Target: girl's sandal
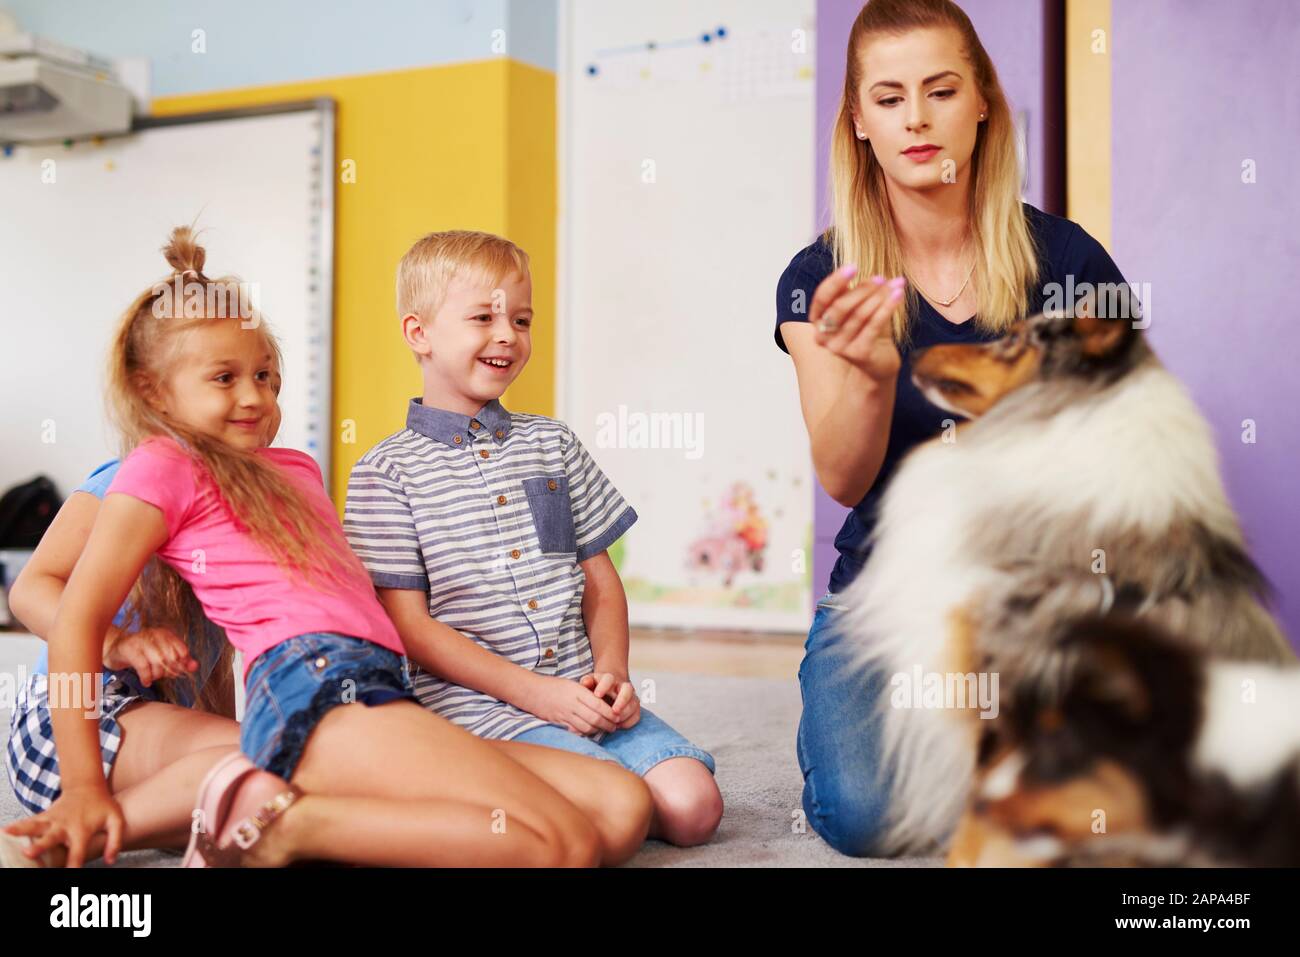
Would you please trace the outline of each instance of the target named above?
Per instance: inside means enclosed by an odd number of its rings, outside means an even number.
[[[263,805],[253,816],[245,818],[236,825],[230,845],[218,846],[216,841],[226,826],[229,811],[238,790],[247,777],[261,770],[240,753],[236,752],[216,763],[200,786],[195,828],[181,866],[193,868],[210,867],[242,867],[243,853],[256,844],[265,829],[287,810],[302,794],[301,789],[289,782],[288,788]]]

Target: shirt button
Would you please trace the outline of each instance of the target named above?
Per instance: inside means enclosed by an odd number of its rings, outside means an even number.
[[[519,559],[521,552],[517,549],[513,549],[510,554],[513,559]]]
[[[453,441],[455,444],[459,444],[463,441],[460,435],[453,435]]]
[[[538,603],[534,600],[529,600],[527,604],[530,609],[537,609]]]
[[[327,666],[328,662],[327,658],[324,656],[319,656],[314,660],[314,665],[317,670],[322,670]]]
[[[472,420],[469,424],[470,429],[475,430],[479,429],[481,427],[480,423],[476,420]]]
[[[544,656],[547,659],[551,659],[554,657],[555,653],[554,649],[546,649]]]
[[[489,456],[489,452],[486,450],[480,450],[480,456],[486,460]]]
[[[499,495],[497,498],[497,504],[502,505],[506,504],[507,500],[504,495]]]
[[[495,435],[498,439],[502,439],[504,436],[504,432],[501,430],[496,430]]]
[[[548,482],[548,489],[552,491],[556,490],[557,484],[553,479]]]

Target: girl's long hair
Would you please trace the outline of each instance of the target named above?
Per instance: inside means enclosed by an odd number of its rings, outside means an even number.
[[[1020,201],[1021,174],[1016,150],[1014,121],[995,69],[966,14],[951,0],[870,0],[855,19],[848,40],[845,83],[838,115],[833,129],[830,156],[833,225],[823,236],[834,252],[835,267],[852,262],[858,266],[858,276],[906,274],[901,245],[892,216],[883,170],[869,142],[856,139],[852,111],[862,79],[862,53],[868,40],[878,35],[897,35],[916,28],[952,27],[960,34],[964,57],[973,69],[979,91],[989,105],[987,120],[980,124],[970,165],[969,216],[976,259],[972,282],[977,294],[976,326],[986,331],[1002,331],[1028,312],[1030,290],[1039,279],[1038,253]],[[920,305],[914,283],[907,283],[906,307],[894,319],[895,340],[904,344]]]
[[[192,302],[230,302],[229,290],[240,285],[234,277],[211,279],[202,274],[206,256],[189,227],[177,227],[163,251],[174,273],[137,297],[121,317],[110,351],[107,379],[107,408],[119,434],[123,460],[142,442],[153,437],[170,437],[185,451],[199,472],[210,476],[218,492],[254,540],[266,550],[291,578],[300,578],[325,591],[343,579],[346,566],[365,574],[338,525],[317,514],[296,486],[262,456],[229,445],[159,413],[148,401],[167,383],[187,333],[208,322],[244,321],[243,315],[190,315]],[[201,692],[191,686],[196,702],[212,711],[229,692],[233,651],[220,629],[206,626],[204,611],[187,582],[156,555],[148,563],[130,594],[131,628],[164,627],[185,638],[198,661],[218,660]],[[260,335],[279,370],[281,355],[278,343],[260,316],[254,313],[249,334]],[[160,689],[165,700],[178,701],[180,678],[164,679]],[[172,293],[185,289],[184,306]],[[220,295],[208,295],[213,284],[220,284]]]

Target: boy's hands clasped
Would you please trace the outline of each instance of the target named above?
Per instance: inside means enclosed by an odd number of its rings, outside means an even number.
[[[625,729],[634,726],[639,720],[639,699],[631,682],[613,673],[597,671],[580,677],[580,683],[598,698],[610,704],[619,728]]]
[[[526,710],[552,723],[561,725],[573,732],[584,736],[600,731],[610,732],[634,725],[639,719],[639,701],[630,682],[610,673],[597,672],[584,675],[578,680],[552,676],[539,676],[533,696]]]

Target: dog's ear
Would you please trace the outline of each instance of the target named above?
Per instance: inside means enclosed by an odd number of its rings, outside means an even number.
[[[1082,298],[1076,305],[1073,328],[1080,341],[1083,354],[1088,356],[1099,357],[1107,355],[1122,342],[1128,330],[1128,323],[1116,318],[1102,318],[1098,316],[1095,293]]]

